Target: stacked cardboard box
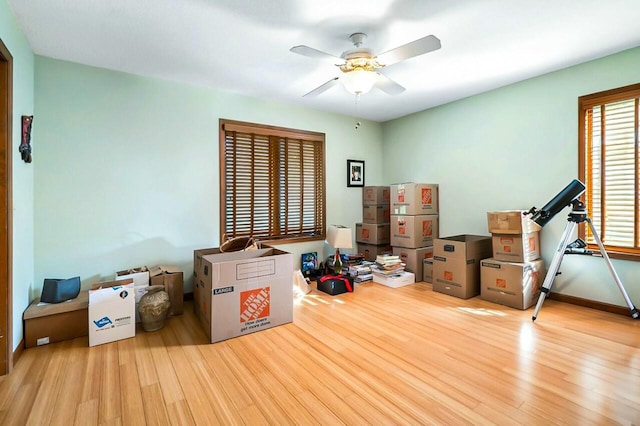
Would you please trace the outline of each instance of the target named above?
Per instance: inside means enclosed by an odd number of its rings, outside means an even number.
[[[433,268],[433,290],[439,292],[465,299],[480,295],[480,261],[490,257],[492,252],[491,237],[485,236],[463,234],[454,236],[436,239],[434,245]]]
[[[362,200],[363,210],[363,223],[356,223],[356,239],[358,252],[364,255],[366,261],[374,262],[378,254],[391,253],[390,238],[390,186],[365,186],[363,189],[363,196]]]
[[[417,183],[411,182],[391,185],[391,245],[393,249],[393,254],[399,256],[405,265],[406,270],[415,274],[418,279],[423,279],[423,260],[433,256],[433,240],[439,236],[439,224],[438,207],[439,190],[437,184]]]
[[[540,226],[533,222],[525,212],[519,210],[487,212],[488,227],[492,235],[493,257],[481,261],[481,298],[493,302],[520,309],[527,309],[535,303],[539,295],[539,290],[544,278],[544,263],[540,256]]]

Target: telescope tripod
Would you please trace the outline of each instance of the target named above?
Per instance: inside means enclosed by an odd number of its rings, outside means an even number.
[[[536,320],[539,311],[548,293],[549,293],[554,280],[558,273],[563,257],[566,253],[569,242],[575,228],[579,223],[586,222],[588,225],[612,276],[620,291],[631,313],[632,318],[638,319],[640,314],[630,299],[612,264],[610,259],[591,221],[586,212],[586,206],[580,201],[576,200],[572,202],[572,210],[569,215],[568,222],[566,226],[560,243],[551,263],[544,281],[540,290],[540,295],[538,300],[532,317],[532,321]]]

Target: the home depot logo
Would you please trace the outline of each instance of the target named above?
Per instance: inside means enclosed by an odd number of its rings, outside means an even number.
[[[541,282],[540,281],[540,275],[539,271],[532,271],[531,274],[532,289],[533,293],[537,293],[539,291]]]
[[[446,281],[453,281],[453,272],[451,271],[446,271],[445,269],[443,276]]]
[[[506,280],[501,278],[497,278],[496,281],[496,287],[499,288],[506,288]]]
[[[432,189],[430,188],[422,188],[421,194],[422,204],[425,205],[431,205],[432,203]]]
[[[406,231],[406,221],[402,220],[398,221],[398,231],[400,235],[405,235]]]
[[[535,237],[531,236],[533,237],[529,237],[528,242],[528,248],[530,252],[535,252],[536,248]]]
[[[371,188],[366,188],[365,191],[365,199],[369,201],[373,200],[373,189]]]
[[[383,189],[382,193],[383,195],[383,200],[389,200],[390,198],[390,190],[388,189]]]
[[[265,287],[241,292],[240,297],[240,319],[241,323],[254,320],[261,318],[269,317],[270,313],[270,287]]]
[[[512,247],[511,247],[514,243],[514,239],[511,237],[501,237],[500,239],[500,243],[501,243],[503,247],[503,251],[506,253],[511,253],[512,251]]]
[[[432,224],[432,220],[424,220],[422,223],[422,236],[429,237],[427,236],[432,236],[432,228],[433,228]]]
[[[370,230],[367,228],[362,228],[362,238],[368,240],[370,237]]]
[[[401,187],[402,188],[398,188],[397,201],[398,202],[403,203],[405,200],[405,188]]]

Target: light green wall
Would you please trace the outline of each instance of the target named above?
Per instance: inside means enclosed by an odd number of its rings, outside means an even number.
[[[388,122],[383,125],[385,180],[389,182],[418,181],[440,183],[440,232],[442,236],[461,234],[487,234],[486,211],[511,209],[528,209],[533,206],[541,207],[577,176],[577,100],[579,96],[639,82],[640,47],[608,57],[559,71]],[[620,305],[625,304],[602,259],[565,255],[561,270],[563,274],[554,281],[553,290],[578,297]],[[543,257],[548,264],[552,259],[566,224],[568,208],[544,228],[541,234]],[[640,306],[640,266],[637,262],[613,261],[630,297]]]
[[[12,271],[13,279],[12,296],[13,300],[12,309],[12,338],[13,348],[16,349],[23,336],[22,313],[29,303],[30,289],[33,285],[34,252],[33,213],[34,208],[33,195],[33,175],[34,165],[23,163],[17,150],[21,140],[21,116],[34,114],[33,80],[34,76],[34,56],[26,40],[18,28],[10,8],[5,0],[0,0],[0,38],[9,50],[13,58],[13,109],[11,154],[12,160],[13,246],[12,250],[13,254]],[[34,157],[37,161],[39,144],[38,129],[39,124],[36,117],[34,122],[32,142]]]
[[[179,265],[191,278],[193,249],[219,246],[219,194],[218,121],[223,118],[322,132],[326,133],[327,173],[327,223],[353,224],[361,219],[361,188],[346,188],[346,159],[366,160],[367,183],[383,184],[381,123],[366,122],[356,131],[354,118],[211,90],[205,88],[100,69],[37,56],[35,79],[37,121],[40,128],[35,173],[35,275],[37,284],[47,277],[81,276],[84,287],[103,279],[111,279],[116,271],[141,265],[164,263]],[[323,242],[283,246],[296,254],[311,251],[328,254]],[[185,291],[192,291],[189,279]]]

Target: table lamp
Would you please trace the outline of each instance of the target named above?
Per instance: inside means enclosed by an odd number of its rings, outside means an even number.
[[[330,225],[327,232],[327,243],[335,249],[333,268],[335,274],[342,274],[342,262],[341,262],[339,249],[342,248],[344,249],[353,247],[351,229],[341,225]]]

